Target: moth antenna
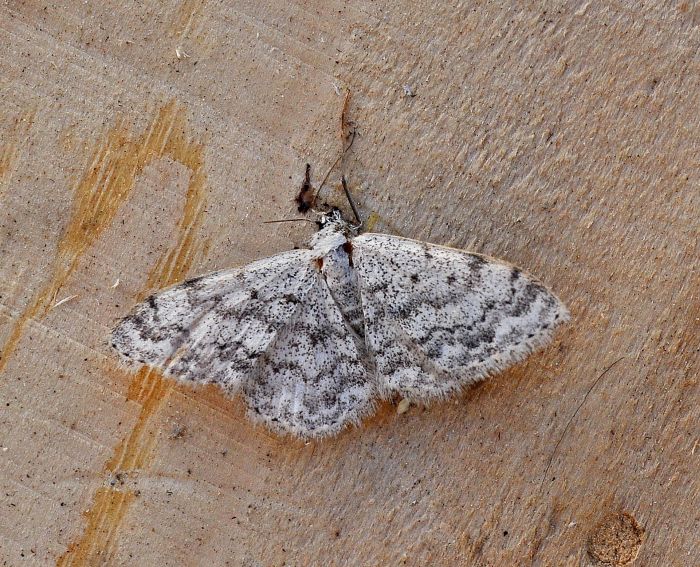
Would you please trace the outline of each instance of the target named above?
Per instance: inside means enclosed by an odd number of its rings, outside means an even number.
[[[358,223],[357,225],[352,227],[355,231],[361,228],[363,224],[363,221],[359,213],[353,198],[348,188],[347,183],[345,176],[341,176],[341,181],[345,195],[349,203],[355,217]]]
[[[298,221],[308,222],[313,224],[314,221],[309,220],[311,219],[301,218],[293,218],[291,219],[283,219],[273,220],[263,221],[263,224],[283,223],[288,222],[300,222]]]

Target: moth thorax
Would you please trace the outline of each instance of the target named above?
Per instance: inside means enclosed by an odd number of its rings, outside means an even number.
[[[313,235],[309,241],[310,247],[316,250],[324,250],[328,251],[343,245],[347,241],[350,234],[349,226],[343,220],[331,223],[325,226]]]

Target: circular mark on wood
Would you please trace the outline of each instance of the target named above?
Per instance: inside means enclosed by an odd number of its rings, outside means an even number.
[[[617,567],[631,564],[636,559],[643,541],[644,530],[636,521],[634,517],[627,513],[613,513],[604,518],[594,531],[589,541],[588,552],[593,558],[606,565]]]

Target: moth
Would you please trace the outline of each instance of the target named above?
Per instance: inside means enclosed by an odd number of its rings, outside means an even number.
[[[308,249],[292,250],[242,266],[191,279],[148,297],[117,325],[111,336],[112,346],[128,360],[158,368],[166,375],[191,384],[217,384],[228,397],[243,394],[251,417],[275,431],[310,439],[333,435],[373,412],[378,400],[397,397],[417,403],[443,399],[514,364],[550,341],[555,329],[570,317],[564,304],[540,282],[510,264],[480,254],[384,234],[358,233],[358,227],[344,220],[338,208],[322,214]]]

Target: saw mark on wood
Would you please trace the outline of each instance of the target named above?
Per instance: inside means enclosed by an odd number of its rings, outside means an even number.
[[[0,144],[0,183],[4,183],[14,169],[22,152],[35,118],[36,110],[26,110],[16,117],[13,124],[2,135],[2,141]],[[2,187],[0,184],[0,195],[2,192]]]

